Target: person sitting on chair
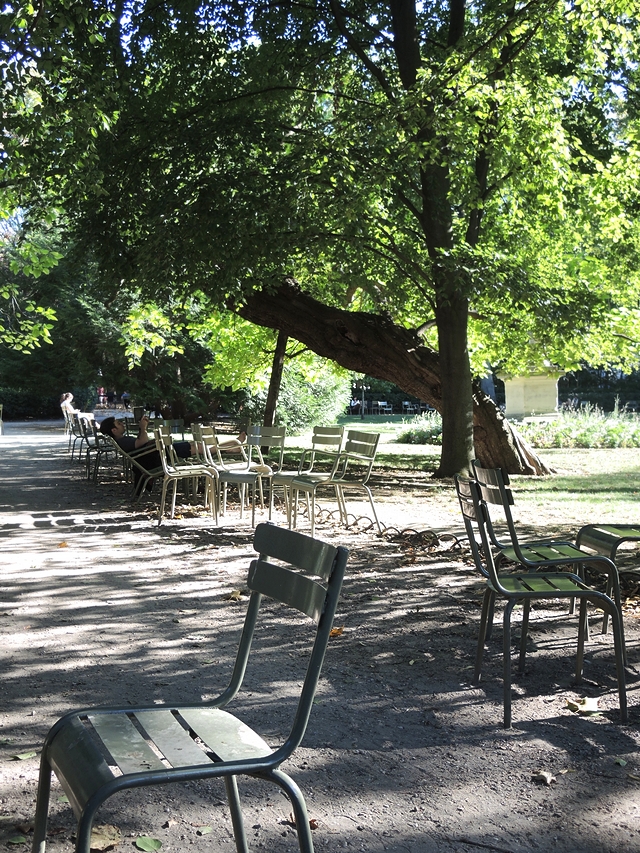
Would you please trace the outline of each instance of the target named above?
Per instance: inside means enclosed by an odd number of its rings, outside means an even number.
[[[73,406],[73,394],[68,392],[61,395],[60,402],[60,407],[64,414],[72,415],[81,411]]]
[[[104,419],[100,424],[100,432],[113,438],[123,451],[134,456],[140,455],[140,464],[147,470],[161,467],[162,463],[158,452],[155,448],[155,440],[149,437],[147,430],[149,421],[148,416],[143,415],[139,422],[138,437],[126,435],[125,421],[111,416]],[[185,458],[196,455],[196,444],[188,441],[173,442],[173,447],[178,457]],[[239,439],[232,439],[220,444],[226,451],[239,452],[246,437],[246,433],[240,433]],[[134,474],[136,492],[141,473],[136,467]],[[151,481],[146,485],[149,491],[153,485]]]

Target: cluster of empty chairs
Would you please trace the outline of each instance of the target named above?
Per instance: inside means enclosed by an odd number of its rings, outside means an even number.
[[[153,431],[160,464],[153,468],[145,467],[139,453],[126,455],[112,439],[96,434],[97,448],[87,444],[87,466],[90,471],[90,456],[93,452],[93,478],[97,479],[102,454],[109,450],[120,453],[129,467],[137,469],[137,496],[155,480],[161,481],[161,494],[158,512],[158,524],[163,519],[168,496],[170,495],[170,515],[174,518],[178,483],[182,482],[188,491],[201,495],[217,524],[219,514],[226,515],[228,490],[231,485],[238,489],[241,519],[248,501],[251,508],[251,524],[255,527],[255,514],[258,503],[264,508],[266,494],[270,519],[276,497],[281,500],[289,528],[297,527],[299,501],[304,499],[313,537],[316,521],[316,496],[327,490],[337,505],[341,523],[348,525],[346,493],[360,492],[367,496],[377,529],[381,531],[372,492],[368,484],[376,455],[380,434],[345,429],[339,426],[314,426],[310,447],[302,452],[298,466],[288,470],[283,464],[286,432],[284,427],[249,426],[245,442],[233,452],[211,426],[192,424],[191,433],[197,452],[196,456],[186,460],[178,458],[173,447],[173,438],[185,436],[181,422],[153,423]]]
[[[588,637],[587,603],[603,612],[603,633],[607,633],[609,618],[612,626],[621,721],[628,722],[625,677],[626,654],[618,568],[613,559],[621,536],[640,539],[640,529],[622,529],[591,524],[581,530],[575,543],[550,539],[523,541],[519,536],[512,514],[513,497],[508,476],[499,469],[487,469],[474,461],[472,477],[456,477],[456,488],[474,561],[486,581],[474,672],[474,684],[479,684],[486,639],[490,637],[496,598],[506,601],[503,618],[503,699],[505,728],[511,727],[511,618],[514,606],[520,602],[523,606],[518,672],[524,671],[530,609],[533,601],[560,599],[570,600],[572,613],[575,601],[579,601],[578,642],[575,675],[577,684],[582,680],[585,641]],[[604,575],[605,591],[600,591],[586,582],[586,569]],[[506,540],[499,539],[492,517],[492,509],[501,508],[501,520],[506,529]],[[584,543],[593,550],[585,551]]]

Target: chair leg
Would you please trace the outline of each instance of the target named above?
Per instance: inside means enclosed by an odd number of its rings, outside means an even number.
[[[310,498],[310,508],[311,530],[311,537],[314,537],[315,525],[315,490],[313,490],[310,495],[307,492],[307,500],[309,503],[309,496]]]
[[[504,720],[503,724],[505,729],[511,728],[512,717],[511,712],[511,634],[510,627],[512,611],[517,599],[512,599],[507,602],[504,612],[503,619],[503,692]]]
[[[175,508],[176,504],[177,492],[178,480],[174,478],[173,483],[172,501],[171,506],[171,519],[173,519],[175,515]]]
[[[487,636],[487,623],[489,611],[493,613],[494,595],[490,589],[486,587],[483,599],[480,628],[479,633],[474,672],[473,685],[479,685],[481,676],[481,668],[484,651],[484,647]]]
[[[614,644],[619,693],[619,701],[621,721],[624,724],[628,723],[628,717],[625,674],[624,666],[626,658],[626,652],[624,636],[623,618],[617,604],[615,609],[611,611],[612,628],[614,636]]]
[[[608,596],[614,601],[620,616],[620,624],[622,640],[623,655],[624,665],[628,663],[627,657],[625,636],[624,619],[622,612],[621,597],[619,579],[611,573],[608,579],[607,592]],[[606,633],[606,628],[608,628],[608,612],[605,612],[605,616],[603,619],[603,633]],[[611,589],[609,593],[609,585]]]
[[[38,787],[33,839],[32,848],[32,853],[44,853],[46,845],[46,838],[50,795],[52,770],[43,750],[40,766],[40,771]]]
[[[310,828],[309,818],[304,798],[300,789],[293,779],[281,770],[277,769],[270,772],[264,776],[273,780],[288,795],[292,805],[295,820],[299,846],[301,853],[314,853],[313,841]]]
[[[238,791],[237,780],[236,776],[225,776],[224,779],[227,795],[232,823],[237,853],[249,853],[245,831],[243,818]]]
[[[530,611],[530,599],[525,599],[523,606],[523,613],[521,631],[521,640],[518,671],[521,675],[524,671],[526,652],[526,644],[527,640]]]
[[[587,635],[588,616],[587,615],[587,597],[580,597],[579,616],[578,648],[577,650],[575,679],[578,684],[582,681],[584,653],[584,646]]]
[[[163,516],[166,498],[167,489],[169,481],[165,477],[163,481],[162,491],[158,515],[158,526],[161,526]]]

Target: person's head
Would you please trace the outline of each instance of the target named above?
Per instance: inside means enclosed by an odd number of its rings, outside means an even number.
[[[104,435],[112,436],[114,438],[119,438],[126,433],[125,426],[123,421],[110,416],[101,421],[100,430]]]
[[[73,399],[73,394],[72,394],[68,392],[67,393],[63,393],[60,399],[60,402],[71,402]]]

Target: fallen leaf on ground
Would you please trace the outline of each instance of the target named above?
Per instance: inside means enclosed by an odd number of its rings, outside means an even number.
[[[14,845],[21,845],[26,843],[27,841],[26,837],[19,835],[8,839],[8,843]]]
[[[116,827],[112,825],[100,825],[92,827],[90,845],[91,850],[103,851],[115,846],[121,842],[122,838],[120,830]]]
[[[159,850],[162,846],[162,842],[158,839],[153,838],[146,836],[141,836],[136,839],[135,843],[137,848],[144,851],[152,851]]]
[[[344,630],[344,626],[333,628],[332,628],[330,632],[330,637],[334,637],[343,635]]]
[[[627,761],[621,758],[616,758],[614,761],[614,763],[618,764],[618,765],[623,767],[626,766],[627,762]]]
[[[211,826],[199,826],[197,830],[197,835],[202,836],[209,834],[213,831]]]
[[[33,822],[23,822],[15,825],[16,830],[22,833],[28,833],[33,831],[34,826]]]
[[[225,596],[224,595],[224,600],[237,601],[241,600],[242,594],[240,590],[234,590]]]
[[[571,711],[586,715],[600,713],[601,710],[598,706],[598,699],[591,697],[585,697],[576,701],[571,700],[567,700],[567,706]]]
[[[316,830],[319,826],[319,821],[316,819],[309,819],[309,826],[311,830]],[[289,823],[292,827],[296,828],[296,822],[293,813],[290,813],[289,818]]]
[[[557,781],[555,776],[553,776],[550,772],[543,770],[538,770],[534,772],[532,777],[532,781],[539,783],[543,783],[549,786],[553,783]]]
[[[57,547],[60,548],[64,548],[68,547],[68,543],[66,542],[60,542]]]
[[[21,753],[10,756],[11,760],[20,760],[20,761],[29,759],[37,756],[37,752],[33,751]]]
[[[637,774],[628,773],[626,777],[634,781],[640,781],[640,776],[636,775]]]

